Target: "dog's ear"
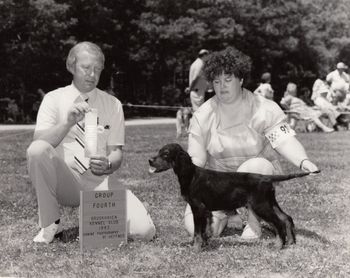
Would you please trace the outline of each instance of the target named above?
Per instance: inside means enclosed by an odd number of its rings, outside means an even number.
[[[172,160],[173,165],[171,166],[176,167],[187,167],[192,163],[191,159],[189,155],[186,151],[181,148],[180,150],[176,152],[176,156],[174,160],[173,162]]]

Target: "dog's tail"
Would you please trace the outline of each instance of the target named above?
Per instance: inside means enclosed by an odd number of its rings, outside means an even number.
[[[320,173],[319,169],[318,171],[312,172],[295,173],[286,175],[268,175],[268,179],[269,178],[271,182],[275,182],[288,180],[300,177],[307,176],[307,175]]]

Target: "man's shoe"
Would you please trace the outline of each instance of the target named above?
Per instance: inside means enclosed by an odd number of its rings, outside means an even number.
[[[60,232],[60,224],[58,224],[52,223],[52,224],[45,228],[42,228],[39,233],[35,236],[33,240],[34,242],[43,243],[50,244],[48,243],[52,242],[56,234]]]
[[[253,230],[249,225],[250,224],[247,224],[244,229],[241,236],[241,239],[246,240],[255,240],[260,238],[261,234],[262,233],[258,233]]]

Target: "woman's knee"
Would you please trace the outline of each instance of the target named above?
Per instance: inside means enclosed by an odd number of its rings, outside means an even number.
[[[238,167],[237,172],[247,172],[254,173],[263,174],[267,175],[272,174],[276,171],[272,163],[268,160],[264,158],[258,157],[257,158],[253,158],[248,160],[241,164],[239,168]]]
[[[46,153],[49,150],[54,148],[47,142],[43,140],[34,140],[30,145],[27,150],[27,157],[30,158],[39,158]]]
[[[190,207],[187,203],[184,216],[184,225],[186,230],[191,237],[193,237],[194,233],[194,224],[193,215]]]
[[[226,227],[228,220],[228,216],[223,212],[219,211],[216,211],[212,212],[212,216],[213,214],[211,228],[213,237],[216,237],[220,235],[225,227]],[[194,224],[193,215],[190,206],[187,204],[185,211],[184,220],[184,224],[185,228],[189,235],[193,237],[194,233]]]

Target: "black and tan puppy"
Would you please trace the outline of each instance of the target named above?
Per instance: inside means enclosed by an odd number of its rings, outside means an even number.
[[[161,148],[158,155],[149,160],[150,167],[148,172],[153,173],[165,171],[172,168],[178,177],[181,189],[181,194],[191,207],[193,213],[195,230],[194,233],[194,245],[196,249],[200,250],[202,246],[206,244],[211,232],[210,226],[212,221],[212,211],[220,210],[231,211],[244,206],[248,206],[252,210],[261,218],[275,227],[282,242],[282,246],[295,243],[294,225],[291,217],[282,211],[276,200],[273,182],[287,180],[307,175],[310,173],[299,173],[287,175],[264,175],[240,172],[219,172],[198,167],[193,164],[190,157],[179,144],[168,144]]]

